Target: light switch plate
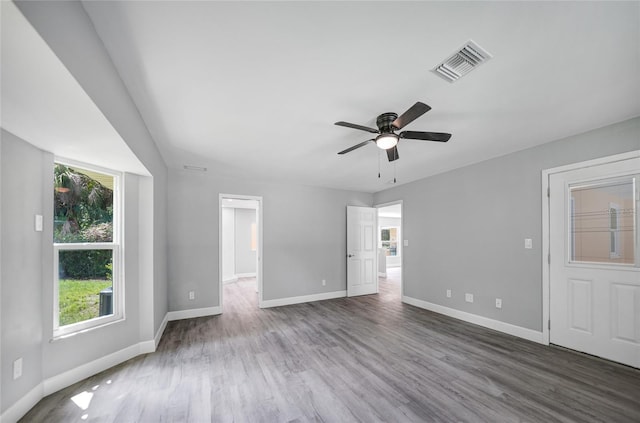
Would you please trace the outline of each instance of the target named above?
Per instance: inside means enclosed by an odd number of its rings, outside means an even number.
[[[15,380],[21,377],[22,376],[23,360],[22,358],[19,358],[14,361],[13,366],[13,379]]]
[[[406,238],[404,241],[403,239],[403,245],[404,247],[408,247],[409,246],[409,242]]]
[[[37,215],[36,213],[35,218],[35,231],[39,231],[37,232],[43,231],[43,216],[41,215]]]
[[[532,249],[532,239],[528,238],[527,237],[524,241],[525,246],[524,244],[525,249]]]
[[[474,301],[474,297],[473,294],[467,293],[465,295],[465,301],[471,303],[475,302]]]
[[[500,298],[496,298],[495,303],[496,308],[501,309],[502,307],[502,300]]]

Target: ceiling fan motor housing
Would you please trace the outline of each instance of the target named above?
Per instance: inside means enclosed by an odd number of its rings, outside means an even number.
[[[376,124],[381,133],[393,133],[393,131],[397,129],[391,124],[396,120],[398,116],[396,113],[391,112],[387,113],[383,113],[377,117]]]

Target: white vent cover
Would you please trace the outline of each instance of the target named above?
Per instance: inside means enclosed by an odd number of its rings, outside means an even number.
[[[445,60],[432,69],[436,74],[449,82],[454,82],[493,57],[487,52],[474,42],[470,40],[457,51]]]

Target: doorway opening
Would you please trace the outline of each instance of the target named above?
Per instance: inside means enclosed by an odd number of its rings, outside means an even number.
[[[228,297],[227,305],[236,309],[249,308],[254,309],[262,306],[262,286],[262,197],[224,194],[220,194],[219,199],[219,290],[220,306],[223,310],[223,298]]]
[[[402,301],[403,292],[403,248],[405,245],[403,236],[402,213],[402,201],[381,204],[376,206],[378,215],[378,271],[379,291],[381,295],[385,296],[394,301]]]

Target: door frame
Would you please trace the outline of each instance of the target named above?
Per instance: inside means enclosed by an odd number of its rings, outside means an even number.
[[[402,303],[404,300],[404,277],[405,255],[405,248],[404,241],[405,237],[404,226],[404,211],[403,200],[396,200],[391,202],[381,203],[373,206],[377,209],[394,205],[400,205],[401,212],[400,223],[400,229],[402,245],[402,253],[400,261],[401,261],[400,284],[400,290],[401,288],[400,297]],[[379,238],[380,234],[378,232],[376,242],[379,243]]]
[[[258,307],[263,309],[263,259],[263,198],[260,196],[256,196],[232,194],[227,194],[219,193],[218,220],[218,265],[219,275],[218,279],[219,291],[220,314],[223,312],[223,294],[222,243],[222,209],[224,199],[251,200],[258,202],[258,207],[256,211],[257,215],[257,247],[256,256],[257,260],[256,267],[256,279],[258,287]]]
[[[584,168],[613,163],[640,157],[640,150],[635,150],[630,152],[603,157],[543,170],[541,175],[542,179],[542,269],[542,297],[543,301],[542,320],[542,343],[546,345],[550,344],[550,202],[549,193],[550,185],[549,183],[551,175]]]

